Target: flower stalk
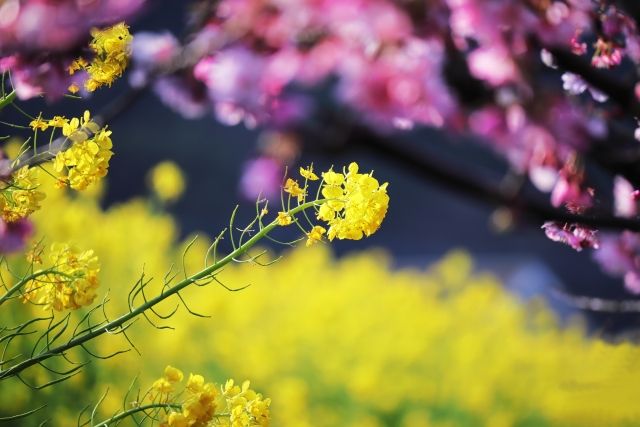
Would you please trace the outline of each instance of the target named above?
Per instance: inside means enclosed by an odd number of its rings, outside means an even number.
[[[223,267],[247,252],[274,229],[280,225],[277,218],[260,230],[252,237],[219,261],[188,277],[127,313],[107,323],[98,329],[91,329],[74,337],[64,344],[49,348],[44,352],[24,360],[0,372],[0,380],[6,379],[16,375],[28,368],[55,356],[62,355],[69,350],[82,345],[106,333],[110,333],[126,327],[127,323],[146,312],[158,304],[190,285],[208,277],[213,276]],[[287,213],[291,217],[310,208],[321,206],[328,199],[320,199],[301,204],[291,209]],[[19,287],[14,286],[9,292],[14,293]]]

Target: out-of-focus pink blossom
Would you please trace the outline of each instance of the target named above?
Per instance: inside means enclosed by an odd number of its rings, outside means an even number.
[[[179,114],[186,118],[193,119],[201,117],[209,110],[209,101],[203,88],[199,86],[197,82],[191,79],[174,75],[169,75],[156,79],[153,85],[153,89],[164,104]]]
[[[579,252],[586,248],[591,248],[598,249],[599,245],[599,241],[597,237],[597,231],[578,224],[563,224],[551,221],[543,224],[542,228],[543,228],[547,237],[551,240],[569,245],[574,249]]]
[[[614,211],[616,216],[631,218],[637,215],[638,211],[638,200],[640,196],[640,191],[634,189],[630,182],[621,176],[616,176],[614,180],[614,189],[613,193],[614,197]]]
[[[470,53],[468,58],[470,72],[477,78],[486,81],[493,86],[497,86],[518,80],[519,76],[519,72],[511,56],[504,50],[493,47],[479,48]]]
[[[85,43],[88,38],[90,28],[97,26],[106,26],[125,19],[139,11],[145,5],[145,0],[96,0],[92,1],[72,0],[6,0],[0,4],[0,54],[15,51],[27,53],[35,53],[45,51],[62,53]]]
[[[556,168],[550,166],[546,166],[540,165],[541,166],[534,165],[529,168],[529,177],[533,185],[541,191],[547,193],[553,190],[558,179],[558,172]]]
[[[574,175],[563,170],[560,174],[559,178],[551,194],[551,202],[554,207],[566,206],[571,208],[580,209],[591,207],[592,202],[592,196],[589,190],[582,188],[581,182],[581,178]]]
[[[587,51],[587,44],[584,42],[580,42],[581,31],[577,31],[571,39],[570,42],[571,51],[576,55],[584,55]]]
[[[619,234],[606,234],[602,236],[600,248],[593,253],[593,258],[605,272],[616,277],[620,277],[624,278],[625,287],[631,292],[635,294],[640,294],[640,234],[628,231],[625,231]]]
[[[181,47],[177,39],[169,32],[160,33],[138,32],[133,39],[131,46],[132,62],[133,70],[130,74],[129,79],[133,87],[140,87],[147,83],[149,73],[167,68],[173,63],[180,52]]]
[[[563,82],[563,89],[569,93],[573,95],[578,95],[583,93],[587,88],[587,84],[579,75],[568,72],[564,72],[561,77]]]
[[[620,64],[622,60],[622,50],[611,42],[607,42],[600,38],[596,41],[596,49],[591,62],[594,67],[599,68],[611,68]]]
[[[640,274],[636,271],[628,271],[624,276],[624,283],[627,290],[632,293],[636,295],[640,294]]]
[[[54,100],[59,98],[63,95],[68,92],[68,88],[72,83],[80,81],[84,78],[84,73],[77,73],[71,77],[66,70],[67,62],[58,60],[52,61],[39,62],[36,60],[28,60],[18,56],[11,56],[0,59],[0,73],[11,71],[11,81],[19,99],[24,100],[43,95],[50,100]]]
[[[277,97],[294,76],[296,59],[282,55],[268,56],[262,55],[243,47],[235,47],[223,51],[213,56],[202,59],[194,68],[194,76],[205,84],[212,100],[215,104],[216,115],[221,122],[233,125],[244,119],[246,124],[252,126],[268,117],[274,102]]]
[[[24,249],[26,242],[31,236],[33,233],[33,224],[27,219],[21,219],[11,223],[7,223],[0,219],[0,254],[6,254],[20,251]]]
[[[557,64],[555,63],[555,59],[553,55],[549,50],[545,49],[541,49],[540,56],[542,62],[547,66],[553,69],[557,69]]]
[[[441,76],[442,48],[438,43],[424,42],[414,39],[402,48],[386,52],[373,63],[365,57],[357,56],[342,64],[340,70],[342,78],[338,90],[339,97],[357,111],[361,112],[367,121],[380,129],[392,126],[397,123],[416,123],[438,127],[443,125],[454,109],[455,104],[448,92]]]
[[[280,187],[282,183],[284,175],[284,169],[281,163],[275,159],[266,156],[253,159],[246,162],[244,166],[240,182],[240,190],[243,196],[248,200],[255,200],[259,197],[265,198],[269,200],[275,200],[279,195]]]

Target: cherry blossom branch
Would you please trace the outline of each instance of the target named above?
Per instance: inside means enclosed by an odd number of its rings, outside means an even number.
[[[571,213],[561,209],[555,208],[543,202],[533,200],[522,195],[501,189],[497,184],[483,181],[476,176],[466,175],[461,172],[459,165],[448,165],[440,159],[432,158],[417,150],[413,149],[400,140],[379,135],[362,126],[353,126],[347,129],[343,123],[349,142],[332,148],[340,150],[359,148],[363,148],[371,151],[379,157],[389,161],[420,178],[434,182],[447,189],[473,199],[496,206],[505,206],[517,211],[520,217],[527,219],[538,225],[546,221],[554,221],[580,224],[604,229],[640,231],[640,221],[636,220],[592,213],[578,214]]]
[[[606,94],[621,107],[633,116],[640,117],[640,104],[636,99],[634,90],[635,80],[627,82],[620,79],[618,75],[608,70],[603,70],[593,67],[590,62],[586,57],[576,55],[564,49],[551,47],[547,49],[553,54],[558,66],[563,69],[572,73],[579,75],[588,83]]]

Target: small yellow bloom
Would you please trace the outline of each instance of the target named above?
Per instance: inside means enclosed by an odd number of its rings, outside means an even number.
[[[279,225],[284,226],[290,225],[292,223],[292,219],[290,215],[288,213],[284,212],[279,212],[278,214],[277,221]]]
[[[88,64],[86,60],[84,58],[80,57],[78,59],[74,60],[68,68],[67,68],[70,75],[76,74],[75,73],[75,72],[80,70],[86,68]]]
[[[68,91],[73,94],[76,94],[79,90],[80,89],[78,85],[76,83],[72,83],[68,88]]]
[[[49,126],[48,122],[42,119],[40,115],[37,118],[31,121],[29,125],[34,131],[37,130],[45,131],[48,127]]]
[[[63,116],[54,116],[53,118],[48,121],[48,125],[52,127],[56,127],[61,128],[69,121]]]
[[[185,187],[185,181],[183,173],[175,163],[170,161],[163,161],[155,166],[149,173],[149,180],[152,190],[161,201],[166,202],[171,202],[177,200],[184,191]]]
[[[158,393],[161,394],[168,394],[173,392],[174,390],[173,384],[169,382],[166,378],[162,377],[158,379],[152,384],[152,389]]]
[[[68,137],[72,134],[78,129],[80,122],[78,118],[74,118],[69,121],[70,120],[67,120],[63,123],[62,130],[63,135]]]
[[[306,196],[305,188],[301,188],[298,183],[294,179],[288,178],[286,182],[284,187],[284,191],[288,193],[292,196],[297,198],[299,202],[303,201]]]
[[[308,247],[322,240],[322,236],[326,233],[326,229],[320,226],[314,226],[311,231],[307,233],[307,237],[306,246]]]
[[[312,181],[318,180],[319,178],[313,171],[313,165],[311,165],[306,168],[304,168],[300,167],[300,175],[309,180]]]
[[[164,372],[164,376],[168,381],[173,383],[177,382],[181,382],[183,379],[183,372],[178,369],[169,365],[168,364],[165,368]]]
[[[343,184],[344,180],[344,175],[337,173],[332,170],[328,170],[330,171],[324,172],[322,174],[323,179],[327,185],[334,185],[338,186]]]

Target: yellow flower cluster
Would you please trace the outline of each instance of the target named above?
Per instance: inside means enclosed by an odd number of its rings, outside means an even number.
[[[175,391],[175,384],[181,382],[184,377],[183,373],[178,369],[169,365],[168,364],[165,368],[163,376],[155,381],[152,386],[153,390],[160,394],[167,394],[171,393]]]
[[[94,51],[94,58],[90,64],[83,58],[79,58],[72,63],[68,69],[70,74],[74,74],[77,71],[83,69],[87,71],[89,77],[84,84],[86,90],[92,92],[102,86],[106,85],[110,86],[114,80],[122,75],[128,64],[130,53],[129,48],[132,38],[127,25],[123,22],[104,29],[98,29],[94,28],[91,32],[93,38],[89,46]],[[72,85],[69,90],[73,92],[78,90],[77,86]]]
[[[110,160],[113,154],[112,149],[111,131],[106,128],[100,128],[95,122],[91,121],[89,112],[86,110],[82,119],[74,118],[70,121],[60,117],[59,122],[64,135],[72,141],[72,145],[65,150],[58,152],[53,162],[53,168],[59,178],[58,185],[63,186],[67,185],[76,190],[83,190],[107,174]],[[83,130],[87,129],[88,133]]]
[[[15,172],[8,183],[1,183],[5,187],[0,190],[0,208],[2,219],[6,222],[13,222],[28,216],[40,208],[40,203],[45,197],[45,193],[39,190],[39,186],[38,169],[25,166]]]
[[[215,425],[232,427],[269,426],[271,399],[264,399],[262,395],[249,388],[249,381],[245,381],[241,387],[235,385],[233,380],[228,380],[220,393],[214,383],[205,383],[204,376],[190,374],[184,389],[185,399],[181,406],[181,412],[171,411],[161,426],[166,427],[207,427],[215,418]],[[153,382],[152,391],[162,396],[161,402],[171,403],[170,393],[174,393],[176,384],[183,381],[183,372],[171,366],[167,366],[162,377]]]
[[[270,418],[270,410],[271,398],[264,399],[262,395],[249,388],[251,382],[245,381],[241,387],[234,384],[234,380],[230,379],[226,383],[223,389],[223,396],[226,400],[227,410],[230,415],[229,417],[230,427],[239,427],[260,426],[265,427],[269,426]]]
[[[182,412],[170,412],[166,420],[161,426],[170,427],[206,427],[215,416],[216,404],[218,393],[214,384],[204,382],[204,378],[200,375],[190,374],[185,387],[186,398],[182,405]],[[172,388],[174,383],[181,382],[183,377],[182,372],[169,366],[165,370],[165,375],[154,384],[154,389],[159,392],[166,388],[163,383],[158,389],[158,381],[170,383]],[[172,376],[167,379],[167,370],[171,371]]]
[[[329,228],[327,235],[329,240],[336,238],[358,240],[365,236],[369,236],[378,230],[387,212],[389,199],[386,189],[387,183],[381,184],[370,174],[358,174],[359,166],[354,162],[349,165],[347,173],[337,173],[331,170],[322,174],[324,182],[322,190],[322,195],[329,200],[320,207],[317,215],[318,219],[328,222]]]
[[[42,305],[45,310],[52,309],[58,311],[69,309],[76,309],[90,304],[94,301],[99,282],[98,277],[100,266],[97,257],[92,250],[82,251],[66,243],[53,243],[50,249],[49,258],[51,262],[50,273],[38,277],[27,284],[24,291],[24,299]],[[39,261],[40,255],[30,255],[31,261]]]
[[[82,141],[86,140],[90,134],[96,133],[101,128],[91,119],[89,111],[85,111],[83,117],[68,119],[63,116],[54,116],[52,119],[46,120],[39,116],[35,119],[31,121],[29,125],[33,130],[46,131],[49,127],[61,129],[63,135],[73,142]]]
[[[152,190],[159,200],[166,202],[171,202],[179,198],[185,190],[185,181],[183,173],[175,163],[170,161],[163,161],[155,166],[149,173],[149,179]]]
[[[318,201],[317,218],[326,222],[329,226],[328,230],[322,226],[310,224],[311,229],[307,232],[306,247],[322,241],[324,234],[331,242],[334,238],[358,240],[365,236],[369,236],[378,230],[387,212],[389,201],[389,197],[387,193],[387,183],[381,184],[370,174],[361,174],[357,163],[353,162],[349,165],[347,173],[337,173],[331,170],[322,173],[323,181],[320,194],[327,200]],[[296,197],[299,206],[305,202],[309,181],[315,181],[320,178],[315,174],[312,165],[306,168],[300,168],[299,172],[305,181],[303,187],[294,179],[288,178],[283,187],[284,192],[290,194],[286,205],[283,199],[283,206],[289,207],[290,197]],[[277,225],[286,226],[298,221],[294,218],[290,212],[280,211],[276,219]]]
[[[53,168],[58,177],[57,186],[62,187],[68,186],[77,190],[83,190],[107,174],[110,160],[113,154],[112,149],[111,131],[105,127],[101,128],[92,118],[89,111],[85,111],[82,117],[76,117],[69,119],[63,116],[55,116],[51,119],[46,120],[39,116],[30,122],[30,127],[35,131],[45,131],[50,128],[58,128],[67,139],[64,146],[56,155],[53,162]]]

